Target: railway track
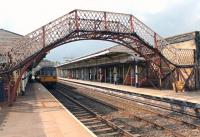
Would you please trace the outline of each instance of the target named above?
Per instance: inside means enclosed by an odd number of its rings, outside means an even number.
[[[136,137],[136,135],[134,135],[128,132],[130,130],[125,130],[123,125],[117,125],[110,121],[105,119],[100,113],[99,115],[97,111],[82,104],[65,93],[60,90],[51,90],[50,92],[55,96],[59,98],[59,99],[70,112],[76,117],[96,135],[102,137],[112,136],[119,137]]]
[[[151,102],[152,101],[146,100],[145,101],[141,98],[137,99],[138,98],[134,98],[134,96],[130,96],[129,94],[119,92],[115,90],[104,90],[104,87],[103,90],[99,91],[98,87],[96,91],[95,89],[95,92],[103,93],[109,95],[123,99],[124,99],[137,103],[141,104],[148,107],[152,108],[152,107],[160,110],[163,111],[171,112],[176,115],[180,115],[182,118],[183,116],[187,118],[188,117],[193,119],[193,121],[197,121],[197,123],[200,123],[200,117],[189,113],[180,111],[179,109],[173,108],[173,109],[170,107],[160,104],[161,103],[156,104]],[[72,83],[77,84],[77,83],[72,82]]]
[[[149,101],[147,103],[147,101],[144,101],[140,98],[144,98],[137,95],[131,95],[131,93],[123,91],[118,90],[114,90],[104,87],[100,87],[87,84],[81,83],[81,84],[77,82],[73,82],[65,80],[59,80],[65,82],[69,82],[75,84],[87,86],[93,87],[99,90],[99,89],[106,94],[108,94],[114,96],[118,96],[118,97],[126,99],[139,103],[152,107],[155,107],[163,110],[167,110],[178,114],[187,116],[192,117],[197,120],[200,120],[200,116],[195,115],[190,113],[184,112],[182,112],[182,110],[176,108],[172,108],[174,109],[172,110],[171,106],[161,105],[163,104],[157,103],[158,104],[154,103],[153,103]],[[162,101],[161,101],[156,98],[154,98],[155,101],[161,102],[165,103]],[[178,105],[180,104],[173,103],[171,104],[179,106]],[[136,98],[131,98],[133,97],[138,97]],[[146,98],[146,100],[148,99],[149,98]],[[149,100],[153,100],[151,99],[149,99]],[[166,103],[167,103],[169,102],[164,102]],[[140,99],[137,99],[138,98]]]
[[[199,124],[192,123],[179,118],[176,118],[169,115],[167,115],[157,111],[147,109],[144,107],[142,107],[132,100],[128,99],[118,95],[114,95],[110,93],[106,93],[106,95],[111,97],[111,96],[115,98],[113,103],[112,101],[109,103],[114,104],[115,102],[115,105],[120,104],[120,107],[121,105],[124,110],[125,108],[123,107],[127,107],[127,102],[129,105],[129,107],[133,107],[135,109],[131,109],[131,113],[129,112],[123,112],[124,114],[121,113],[120,115],[114,117],[121,117],[121,115],[125,115],[129,117],[133,117],[138,120],[144,121],[149,124],[151,124],[155,126],[173,134],[173,136],[181,137],[188,136],[198,136],[200,127]],[[91,94],[91,92],[90,91],[90,95],[94,97],[95,97],[95,94]],[[98,98],[102,98],[106,99],[102,96],[98,96]],[[105,97],[105,95],[104,91],[99,94],[104,94],[104,95]],[[122,120],[117,120],[123,122],[125,122]],[[140,101],[140,105],[142,102],[143,101]],[[146,104],[147,104],[147,102],[143,102]],[[62,84],[63,88],[65,87]],[[89,94],[88,92],[85,94]],[[112,116],[112,120],[114,119]],[[130,127],[130,124],[126,124],[129,125]]]

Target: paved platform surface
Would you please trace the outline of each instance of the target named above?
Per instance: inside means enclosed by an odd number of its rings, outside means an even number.
[[[84,126],[67,110],[40,84],[38,83],[28,84],[26,95],[18,97],[16,103],[11,108],[4,104],[0,104],[0,137],[92,137],[96,136],[92,133]]]
[[[129,92],[146,96],[150,97],[149,96],[163,99],[168,100],[174,100],[186,103],[186,104],[189,103],[190,105],[194,105],[194,107],[199,108],[200,108],[200,91],[193,92],[195,91],[189,92],[191,91],[185,92],[180,92],[176,93],[175,91],[171,90],[160,90],[154,89],[142,88],[138,88],[130,86],[122,85],[116,85],[108,83],[104,83],[88,81],[72,79],[64,78],[58,78],[61,80],[67,80],[73,82],[82,83],[88,85],[92,85],[94,86],[107,88],[117,90]]]

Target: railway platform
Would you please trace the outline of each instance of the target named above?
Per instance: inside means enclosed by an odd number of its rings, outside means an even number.
[[[13,107],[9,107],[5,104],[0,104],[0,136],[5,137],[94,137],[95,135],[90,131],[81,123],[66,109],[48,92],[46,88],[44,88],[41,84],[37,83],[28,84],[26,95],[18,97],[16,102]]]
[[[180,92],[176,93],[175,91],[171,90],[163,90],[144,88],[139,88],[123,85],[116,85],[108,83],[104,83],[89,81],[80,80],[64,78],[59,78],[60,81],[68,81],[76,83],[85,84],[83,85],[93,86],[99,88],[107,89],[110,90],[114,90],[132,95],[143,97],[149,99],[161,101],[169,103],[179,104],[177,105],[189,107],[193,109],[199,113],[200,105],[200,92],[196,91],[196,92],[187,91],[189,92]]]

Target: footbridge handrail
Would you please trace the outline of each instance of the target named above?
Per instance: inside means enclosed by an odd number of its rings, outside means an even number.
[[[70,37],[72,41],[79,38],[75,35],[81,32],[86,32],[111,33],[125,34],[136,35],[145,43],[149,45],[149,47],[157,51],[171,63],[178,66],[182,66],[186,65],[190,66],[194,64],[194,50],[178,49],[173,47],[163,38],[155,32],[134,16],[129,14],[117,13],[100,11],[80,10],[75,10],[63,16],[62,16],[55,20],[26,35],[25,35],[23,40],[17,41],[16,42],[13,47],[9,52],[0,55],[1,60],[0,63],[0,72],[8,70],[19,64],[25,60],[33,55],[38,53],[43,49],[54,44],[58,44],[60,40],[64,40],[66,37]]]

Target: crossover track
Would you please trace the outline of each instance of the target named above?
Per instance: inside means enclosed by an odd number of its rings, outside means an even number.
[[[148,123],[172,133],[175,136],[180,137],[187,136],[186,134],[194,131],[195,130],[199,133],[200,126],[199,123],[197,124],[194,123],[195,119],[194,120],[192,116],[193,123],[188,121],[183,118],[179,117],[176,114],[176,117],[157,111],[159,110],[152,110],[152,105],[150,109],[144,107],[147,103],[148,102],[137,100],[137,102],[134,102],[134,99],[132,99],[118,95],[107,92],[98,92],[99,96],[95,95],[96,90],[92,92],[86,92],[84,89],[85,94],[104,100],[108,100],[108,96],[110,101],[109,103],[111,104],[115,104],[117,106],[117,104],[121,104],[117,107],[120,107],[124,109],[125,110],[126,107],[129,108],[130,112],[124,111],[123,114],[123,115],[127,115],[129,117],[134,117],[137,119],[145,121]],[[59,86],[65,87],[64,85],[59,84]],[[167,122],[169,126],[170,125],[172,126],[170,127],[166,126]],[[165,121],[165,123],[162,123],[162,121]],[[132,109],[131,108],[131,107],[135,109],[134,110]],[[107,99],[106,98],[105,96],[107,96]],[[153,106],[154,108],[155,109],[155,106]],[[141,106],[142,103],[143,106]],[[188,118],[191,119],[191,117]],[[111,100],[112,97],[112,102]],[[128,107],[127,105],[128,103]]]
[[[98,136],[110,136],[127,137],[136,137],[130,133],[122,128],[124,128],[125,127],[116,125],[110,121],[107,120],[97,112],[87,107],[71,97],[62,91],[60,90],[55,90],[53,91],[51,89],[51,92],[57,93],[58,93],[62,96],[65,97],[65,100],[63,101],[68,102],[64,104],[73,114],[76,117],[85,125],[95,134]]]

